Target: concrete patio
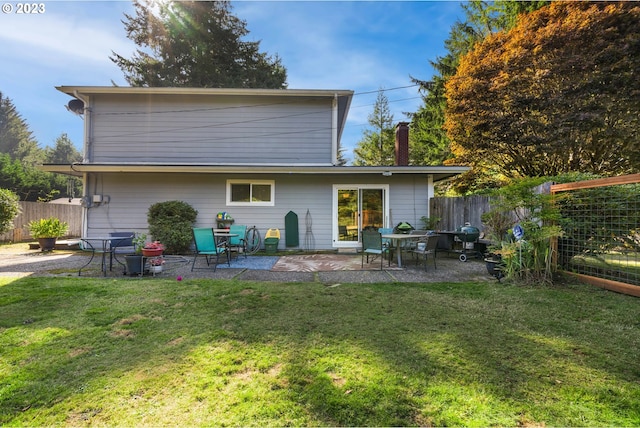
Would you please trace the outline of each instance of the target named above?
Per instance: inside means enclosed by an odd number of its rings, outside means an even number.
[[[361,269],[359,265],[360,256],[353,254],[334,254],[331,261],[333,267],[328,268],[326,263],[317,270],[306,261],[299,270],[293,258],[301,256],[278,253],[276,259],[279,265],[285,264],[291,270],[281,270],[277,267],[251,267],[252,257],[257,263],[261,256],[249,256],[245,262],[241,256],[242,267],[234,260],[230,267],[221,265],[214,271],[213,267],[191,271],[192,256],[168,256],[164,271],[155,277],[160,278],[175,278],[179,276],[186,280],[196,278],[289,282],[320,282],[328,285],[343,283],[415,282],[419,283],[440,282],[496,281],[487,273],[483,260],[471,259],[466,262],[460,262],[455,254],[439,253],[437,260],[437,270],[433,266],[433,261],[429,260],[428,268],[425,272],[424,264],[417,266],[411,258],[407,256],[404,268],[399,268],[393,264],[389,267],[385,259],[382,271],[378,259]],[[28,250],[26,243],[24,249],[15,249],[16,246],[0,247],[0,276],[57,276],[78,277],[78,269],[88,262],[90,255],[84,252],[58,250],[48,253],[44,253],[38,250]],[[102,277],[101,262],[97,255],[90,265],[83,269],[81,277]],[[107,278],[127,278],[135,280],[141,277],[124,276],[122,266],[114,263],[113,270],[107,270]],[[196,267],[206,267],[204,259],[200,258]],[[152,278],[151,274],[143,278]]]

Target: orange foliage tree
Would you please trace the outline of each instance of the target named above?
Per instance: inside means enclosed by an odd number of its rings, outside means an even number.
[[[558,2],[521,17],[518,23],[512,30],[491,35],[462,58],[456,74],[446,84],[447,103],[445,125],[456,163],[465,163],[481,169],[496,171],[512,178],[520,177],[551,176],[570,171],[590,172],[603,175],[612,175],[640,171],[640,4],[632,2],[611,3]]]

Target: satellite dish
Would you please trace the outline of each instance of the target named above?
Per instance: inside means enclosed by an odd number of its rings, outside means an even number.
[[[78,99],[72,99],[68,104],[67,109],[75,114],[80,115],[84,114],[84,102]]]

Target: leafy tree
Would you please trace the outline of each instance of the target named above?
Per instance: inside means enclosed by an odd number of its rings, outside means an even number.
[[[395,143],[394,118],[390,111],[388,99],[383,90],[379,90],[373,110],[368,117],[368,122],[375,130],[368,129],[364,131],[363,139],[358,142],[354,152],[354,165],[362,166],[366,165],[370,166],[375,165],[394,165],[395,161]]]
[[[68,182],[66,177],[51,173],[40,171],[36,167],[24,164],[19,160],[12,160],[8,154],[0,153],[0,188],[6,188],[17,194],[22,201],[49,201],[61,194],[68,194]],[[79,181],[76,186],[80,186]]]
[[[155,1],[143,2],[134,0],[136,16],[126,15],[125,27],[127,36],[143,49],[138,49],[130,60],[114,52],[110,59],[122,69],[128,82],[133,86],[166,87],[265,88],[276,89],[286,88],[286,71],[278,56],[273,58],[259,51],[259,42],[242,41],[243,37],[247,35],[246,22],[232,15],[230,2],[224,1]]]
[[[456,75],[446,83],[447,103],[445,128],[452,141],[452,150],[458,161],[481,166],[491,164],[507,177],[549,176],[571,171],[582,171],[605,175],[616,175],[640,170],[640,140],[638,135],[640,111],[640,81],[637,77],[637,65],[640,61],[640,7],[634,3],[608,3],[558,2],[523,17],[511,31],[498,33],[490,36],[462,59]]]
[[[6,153],[13,159],[20,159],[24,164],[34,165],[42,161],[42,154],[35,139],[26,122],[17,111],[11,99],[3,96],[2,92],[0,92],[0,153]]]
[[[13,221],[20,211],[19,199],[17,195],[8,189],[0,188],[0,234],[7,232],[13,228]]]
[[[410,143],[411,147],[410,160],[412,164],[432,165],[446,163],[452,157],[449,139],[444,128],[446,99],[445,94],[445,84],[456,72],[460,58],[471,50],[475,44],[494,32],[511,28],[517,21],[517,17],[521,14],[536,10],[550,2],[547,1],[511,1],[489,2],[475,0],[463,4],[466,20],[456,22],[452,28],[449,38],[445,41],[446,55],[429,62],[435,72],[430,82],[412,77],[413,82],[420,85],[420,90],[423,95],[423,106],[412,115],[411,124]],[[492,172],[486,172],[476,170],[472,181],[470,174],[462,177],[463,183],[457,183],[458,190],[462,193],[471,191],[476,187],[473,182],[482,183],[477,187],[493,187],[502,181]]]

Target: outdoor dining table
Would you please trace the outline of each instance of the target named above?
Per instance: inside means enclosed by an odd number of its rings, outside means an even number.
[[[90,237],[80,238],[80,241],[87,244],[91,250],[92,254],[91,258],[88,263],[81,267],[79,273],[80,273],[82,269],[90,264],[94,257],[96,252],[100,252],[102,255],[102,267],[103,275],[106,276],[107,272],[107,268],[106,255],[111,252],[111,241],[113,240],[124,239],[111,236],[105,237],[97,236],[99,237]],[[94,242],[99,245],[92,244]]]
[[[398,267],[402,267],[402,254],[401,256],[402,242],[404,240],[415,240],[419,239],[423,237],[422,235],[417,235],[394,233],[389,234],[381,234],[382,238],[389,239],[393,240],[396,244],[397,262]]]
[[[229,233],[228,229],[214,229],[214,236],[216,240],[216,245],[219,245],[224,244],[226,248],[226,246],[229,239],[230,238],[240,236],[236,233]],[[229,255],[229,262],[231,261],[230,254]],[[228,247],[226,251],[229,251]]]

